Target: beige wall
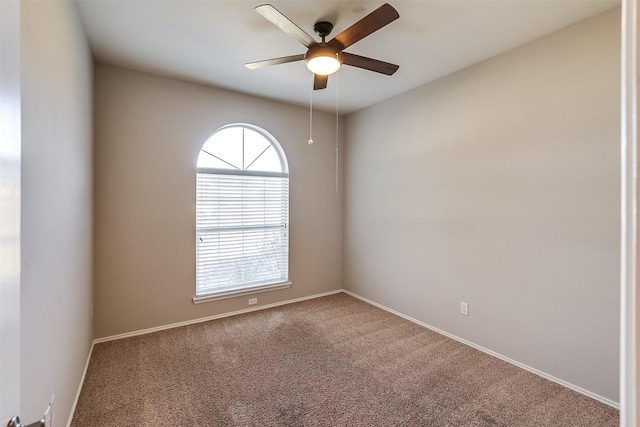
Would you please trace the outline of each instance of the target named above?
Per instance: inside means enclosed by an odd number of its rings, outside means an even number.
[[[75,4],[67,1],[46,2],[26,1],[21,3],[22,152],[21,279],[21,419],[28,422],[41,418],[51,398],[55,394],[54,427],[60,427],[66,424],[80,381],[92,341],[92,321],[90,314],[92,286],[92,60]]]
[[[620,9],[615,9],[509,52],[346,117],[345,289],[611,400],[618,401],[619,332],[620,116]],[[470,303],[470,316],[459,315],[461,300]]]
[[[342,288],[342,194],[335,194],[335,116],[326,113],[314,112],[314,145],[308,145],[309,110],[205,86],[99,64],[96,68],[95,196],[95,337],[99,338],[248,308],[248,296],[194,305],[191,300],[195,292],[195,164],[201,146],[209,135],[225,124],[243,122],[261,126],[277,139],[286,153],[290,170],[290,278],[294,285],[288,289],[256,294],[258,306]]]

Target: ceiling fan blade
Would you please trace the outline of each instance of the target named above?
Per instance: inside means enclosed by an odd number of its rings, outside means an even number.
[[[270,4],[266,4],[255,7],[255,11],[264,17],[286,33],[299,41],[308,48],[310,45],[317,43],[313,38],[283,14]]]
[[[328,75],[321,75],[315,74],[314,77],[314,90],[319,90],[324,89],[327,87]]]
[[[342,64],[348,65],[372,71],[387,75],[393,75],[399,68],[399,66],[394,64],[374,59],[353,54],[345,52],[342,52]]]
[[[344,49],[399,18],[398,12],[389,4],[385,3],[380,7],[369,14],[339,34],[327,43],[332,47],[339,50]]]
[[[303,60],[305,59],[305,54],[298,54],[300,55],[295,55],[284,57],[275,58],[271,59],[252,62],[244,64],[247,68],[251,69],[255,69],[280,64],[286,63]]]

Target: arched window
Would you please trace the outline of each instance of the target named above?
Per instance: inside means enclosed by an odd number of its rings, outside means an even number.
[[[219,129],[206,140],[199,154],[197,164],[196,229],[196,295],[194,302],[270,289],[288,287],[288,283],[289,179],[287,160],[278,142],[267,132],[257,127],[245,124],[232,124]]]

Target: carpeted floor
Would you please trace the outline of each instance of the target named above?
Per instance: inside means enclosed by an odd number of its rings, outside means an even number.
[[[71,427],[134,426],[138,427],[289,426],[618,426],[618,411],[603,404],[344,294],[330,296],[246,314],[96,345]]]

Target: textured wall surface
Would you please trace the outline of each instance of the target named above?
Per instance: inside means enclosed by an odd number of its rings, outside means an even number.
[[[50,2],[21,2],[22,153],[21,278],[21,415],[22,420],[31,422],[42,417],[52,396],[55,395],[53,426],[60,427],[66,424],[81,378],[93,337],[90,310],[92,295],[92,122],[93,62],[75,4],[69,1]]]
[[[96,70],[95,197],[95,337],[99,338],[248,308],[247,296],[194,305],[191,298],[195,295],[195,165],[200,148],[209,135],[222,126],[232,123],[249,123],[263,128],[276,138],[284,150],[289,163],[290,177],[290,279],[294,284],[288,289],[255,294],[260,305],[342,289],[342,193],[335,192],[335,116],[314,111],[314,144],[309,146],[309,110],[196,84],[99,64]]]
[[[345,286],[348,290],[613,401],[618,400],[620,177],[620,12],[618,8],[346,117]],[[470,303],[470,316],[459,315],[461,300]]]

